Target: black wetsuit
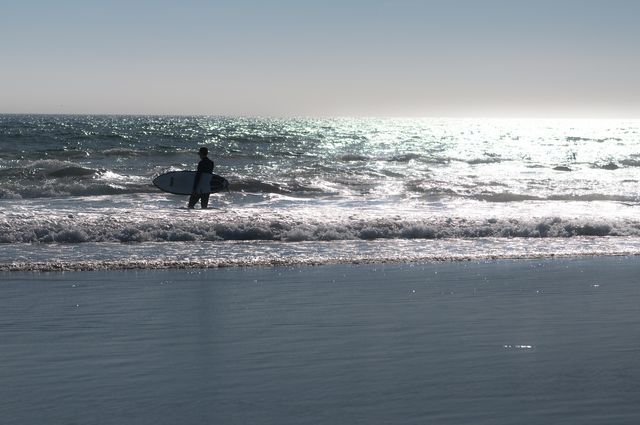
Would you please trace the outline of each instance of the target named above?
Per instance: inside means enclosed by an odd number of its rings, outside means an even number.
[[[196,175],[194,180],[193,191],[195,191],[201,178],[202,174],[207,173],[213,173],[214,166],[214,162],[207,157],[204,157],[199,163],[197,169]],[[188,205],[189,208],[193,208],[200,199],[202,209],[207,207],[209,199],[209,193],[205,194],[191,194]]]

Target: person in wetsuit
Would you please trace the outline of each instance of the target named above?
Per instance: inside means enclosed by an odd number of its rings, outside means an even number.
[[[197,193],[197,188],[203,174],[213,174],[214,162],[208,158],[208,149],[205,147],[201,147],[199,151],[199,155],[201,159],[198,164],[193,186],[193,190],[188,203],[188,208],[192,210],[199,199],[203,209],[207,209],[210,193],[202,194]]]

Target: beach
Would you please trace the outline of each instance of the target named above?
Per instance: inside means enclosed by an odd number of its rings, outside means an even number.
[[[638,322],[640,291],[637,282],[639,257],[584,257],[580,258],[426,263],[225,268],[209,269],[64,272],[5,272],[0,274],[0,328],[2,339],[0,354],[0,415],[4,424],[200,424],[204,423],[311,424],[361,423],[372,424],[479,424],[600,423],[634,424],[640,421]]]

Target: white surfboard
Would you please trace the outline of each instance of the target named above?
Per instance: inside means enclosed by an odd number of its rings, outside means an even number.
[[[184,195],[192,195],[194,180],[196,176],[196,171],[175,171],[162,174],[153,179],[153,184],[160,189],[173,194]],[[228,190],[229,182],[224,178],[216,174],[202,173],[196,192],[200,194],[213,193],[219,192],[223,190]]]

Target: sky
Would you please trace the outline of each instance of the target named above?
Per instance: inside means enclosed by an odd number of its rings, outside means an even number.
[[[202,1],[92,0],[0,0],[0,113],[165,114],[312,116],[443,116],[640,117],[640,1],[632,0],[267,0]]]

